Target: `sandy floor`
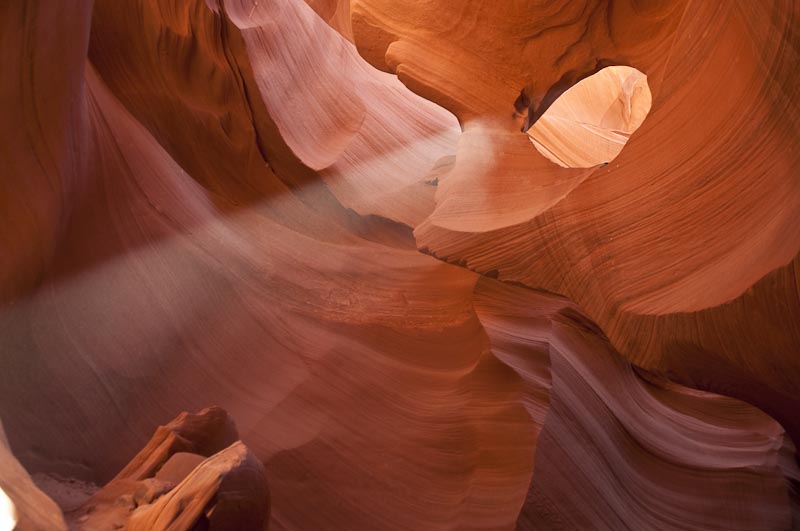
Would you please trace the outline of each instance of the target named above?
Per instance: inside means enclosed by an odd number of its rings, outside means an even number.
[[[37,487],[54,500],[65,513],[73,510],[77,508],[100,488],[94,484],[70,478],[64,478],[57,475],[42,473],[32,474],[32,478]]]

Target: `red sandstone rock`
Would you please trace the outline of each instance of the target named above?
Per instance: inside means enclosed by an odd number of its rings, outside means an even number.
[[[259,531],[266,529],[269,512],[269,495],[263,466],[237,437],[235,426],[225,411],[218,407],[211,407],[195,415],[183,413],[165,426],[160,426],[148,443],[119,474],[81,506],[67,515],[71,529],[82,531],[101,531],[119,529],[156,531],[160,530],[183,531],[199,529],[221,529]],[[183,448],[197,453],[181,452]]]
[[[56,504],[35,486],[31,478],[9,449],[2,426],[0,424],[0,522],[5,529],[16,529],[20,531],[66,531],[67,527],[61,512]],[[5,527],[11,523],[11,528]],[[11,505],[6,501],[10,499]]]
[[[433,0],[214,0],[51,3],[11,0],[0,7],[0,54],[6,75],[0,81],[0,388],[0,412],[15,454],[27,468],[108,483],[94,500],[98,526],[238,528],[263,524],[264,504],[237,511],[240,501],[266,499],[261,462],[270,478],[272,527],[290,529],[786,529],[797,523],[797,469],[791,436],[800,437],[800,314],[797,47],[798,6],[788,2],[615,1],[546,3]],[[653,104],[642,122],[643,103],[601,67],[627,65],[646,75]],[[238,419],[238,432],[221,408],[183,416],[149,434],[177,411],[196,408],[218,403]],[[17,467],[1,488],[30,495],[26,474]],[[590,151],[605,159],[630,133],[630,139],[609,166],[598,166]],[[564,92],[579,81],[603,83],[604,90]],[[188,453],[209,458],[191,468],[173,456]],[[568,167],[556,165],[534,147],[531,137]]]

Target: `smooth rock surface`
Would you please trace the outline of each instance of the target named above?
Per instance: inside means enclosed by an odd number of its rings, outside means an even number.
[[[0,266],[0,412],[14,456],[29,470],[104,484],[92,504],[115,507],[101,525],[227,529],[265,525],[273,529],[601,529],[784,530],[799,526],[796,442],[800,434],[800,97],[797,69],[800,4],[789,1],[630,0],[570,2],[451,0],[115,0],[75,1],[7,0],[0,7]],[[24,518],[41,518],[24,504],[36,497],[25,471],[7,451],[0,461],[12,471],[3,485]],[[554,163],[533,146],[538,134],[549,138],[548,151],[569,168]],[[240,500],[265,500],[269,480],[269,503],[238,510]],[[605,67],[628,67],[644,75],[624,78]],[[569,88],[595,79],[597,89]]]

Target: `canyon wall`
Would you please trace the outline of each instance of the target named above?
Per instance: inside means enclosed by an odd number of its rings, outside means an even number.
[[[236,420],[239,436],[267,472],[273,529],[603,529],[782,530],[800,526],[796,442],[800,434],[800,104],[797,72],[800,4],[787,0],[721,2],[640,0],[570,2],[413,0],[75,0],[60,3],[10,0],[0,6],[0,114],[0,414],[12,451],[26,469],[106,483],[138,453],[155,429],[180,413],[219,404]],[[605,127],[575,136],[558,120],[559,96],[595,74],[611,83],[610,66],[628,66],[637,77],[607,100],[569,107],[571,127],[579,129],[601,105]],[[549,134],[575,151],[610,131],[626,145],[610,161],[558,165],[536,149],[537,134]],[[647,105],[633,98],[646,75]],[[555,159],[573,160],[551,143]]]

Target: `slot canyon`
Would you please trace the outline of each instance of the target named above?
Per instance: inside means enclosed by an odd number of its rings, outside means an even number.
[[[800,0],[1,0],[0,13],[0,531],[522,530],[543,531],[800,531],[800,87]]]

